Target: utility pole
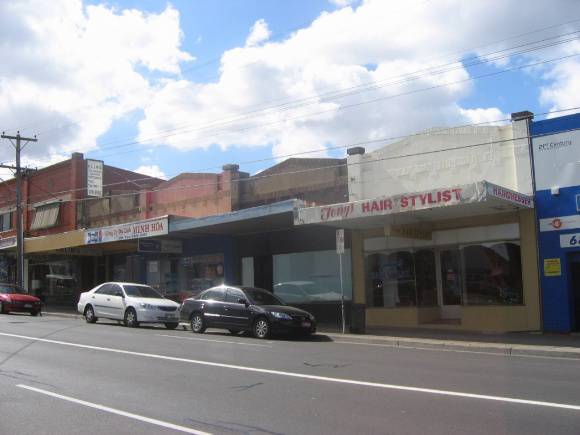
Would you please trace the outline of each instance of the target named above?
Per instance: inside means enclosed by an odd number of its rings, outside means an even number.
[[[30,142],[37,142],[37,137],[32,138],[22,137],[18,131],[15,137],[3,133],[0,137],[3,139],[8,139],[16,150],[16,166],[13,168],[16,173],[16,209],[17,215],[16,220],[17,230],[16,228],[17,250],[17,276],[16,283],[19,287],[23,287],[24,279],[24,245],[23,222],[22,197],[22,182],[21,153],[23,147]],[[2,167],[8,167],[3,165]],[[24,141],[24,146],[22,144]]]

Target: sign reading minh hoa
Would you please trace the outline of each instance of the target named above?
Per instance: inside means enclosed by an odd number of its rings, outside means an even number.
[[[299,209],[295,223],[299,225],[304,224],[329,222],[373,216],[384,215],[442,207],[454,205],[481,202],[490,199],[497,199],[522,207],[529,208],[533,207],[533,201],[531,197],[501,187],[485,181],[470,184],[426,191],[357,201],[331,205]]]
[[[151,237],[164,235],[168,235],[168,217],[166,217],[127,223],[106,227],[93,229],[85,231],[85,244],[94,244]]]

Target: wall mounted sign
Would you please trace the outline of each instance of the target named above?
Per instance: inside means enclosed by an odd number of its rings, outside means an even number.
[[[103,170],[104,164],[102,160],[97,160],[87,159],[86,162],[87,168],[86,172],[87,176],[87,196],[96,197],[103,197]]]
[[[580,247],[580,233],[576,233],[572,234],[568,234],[560,235],[560,247],[563,248],[572,248],[576,247],[576,248]]]
[[[94,244],[151,237],[166,235],[168,234],[168,216],[165,217],[116,225],[107,227],[93,229],[85,231],[85,244]]]
[[[547,276],[561,276],[561,263],[560,258],[547,258],[545,259],[544,260],[544,275]]]
[[[183,253],[183,245],[182,241],[178,240],[166,240],[144,239],[138,239],[138,252],[157,253],[170,253],[179,254]]]
[[[539,222],[541,232],[573,229],[580,228],[580,215],[571,215],[569,216],[564,216],[549,218],[540,219]]]

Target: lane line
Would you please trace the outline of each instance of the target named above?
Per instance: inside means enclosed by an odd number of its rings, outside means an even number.
[[[501,357],[520,358],[552,359],[557,360],[563,360],[573,362],[580,362],[580,358],[570,357],[563,357],[544,355],[533,355],[517,354],[505,352],[475,351],[477,350],[449,349],[430,347],[425,347],[402,345],[370,343],[365,343],[346,341],[335,341],[332,343],[358,345],[366,346],[398,349],[423,350],[427,351],[448,352],[479,354],[481,354]]]
[[[198,435],[213,435],[210,433],[201,431],[167,422],[120,410],[94,403],[59,394],[49,391],[21,384],[18,384],[17,387],[52,397],[88,407],[129,418],[154,425],[186,433]]]
[[[166,334],[155,334],[156,336],[163,337],[167,337],[177,339],[188,340],[199,341],[214,342],[219,343],[234,344],[246,346],[264,347],[268,348],[272,348],[272,346],[268,345],[253,343],[246,343],[233,341],[229,341],[213,339],[208,339],[192,337],[184,337]]]
[[[141,357],[214,367],[224,368],[248,372],[260,373],[295,378],[312,380],[331,383],[343,384],[392,390],[414,392],[443,396],[477,399],[490,401],[556,408],[580,411],[580,405],[531,400],[517,398],[497,396],[427,388],[348,379],[305,374],[296,372],[291,372],[221,363],[155,354],[145,353],[113,348],[109,348],[34,337],[7,333],[0,333],[3,336],[65,346]]]

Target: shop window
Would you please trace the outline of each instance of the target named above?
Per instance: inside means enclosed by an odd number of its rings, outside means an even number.
[[[188,292],[190,296],[195,296],[209,288],[223,284],[225,279],[224,274],[224,254],[212,254],[210,255],[204,255],[181,257],[178,265],[179,287],[181,291]]]
[[[333,251],[320,251],[273,255],[273,264],[274,283],[273,290],[274,294],[288,304],[302,304],[335,303],[341,301],[342,294],[341,287],[341,281],[338,255]],[[346,300],[352,300],[351,267],[350,250],[346,249],[342,261],[343,269],[342,284]]]
[[[58,222],[60,211],[60,201],[55,203],[47,204],[42,206],[36,207],[33,220],[30,227],[30,230],[36,230],[54,227]]]
[[[367,257],[367,302],[370,306],[381,307],[411,306],[416,305],[416,287],[414,257],[412,252],[408,251],[399,251],[385,254],[372,254]]]
[[[523,303],[523,293],[520,246],[515,242],[503,242],[499,243],[471,245],[462,248],[462,255],[464,263],[466,299],[468,305],[510,305]]]
[[[0,231],[7,231],[13,228],[13,214],[12,212],[8,212],[0,215]]]

